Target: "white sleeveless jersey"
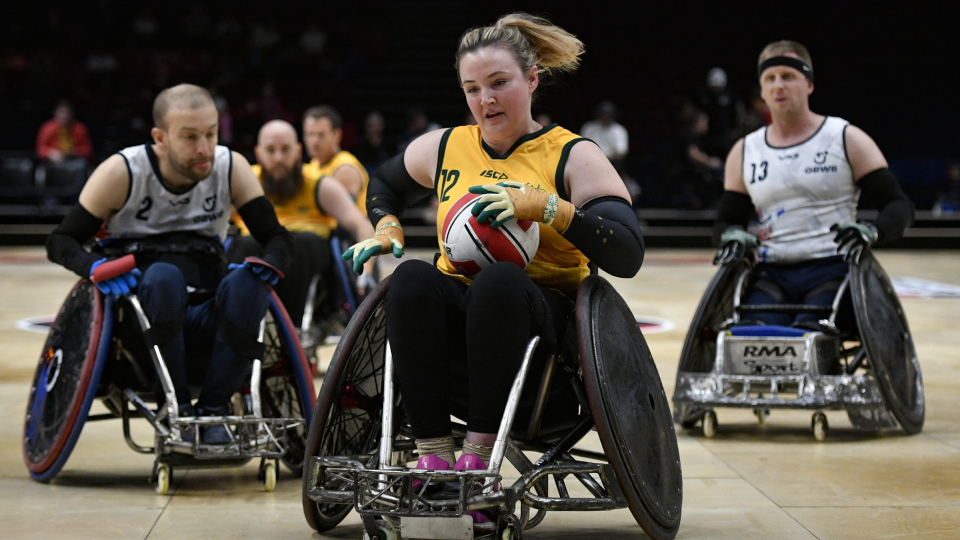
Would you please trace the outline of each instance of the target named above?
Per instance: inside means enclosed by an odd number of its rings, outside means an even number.
[[[149,144],[127,148],[119,152],[125,159],[130,177],[129,194],[123,206],[109,220],[105,230],[111,239],[140,238],[171,232],[194,232],[203,236],[218,237],[221,242],[226,238],[230,218],[232,153],[227,147],[216,146],[213,167],[209,176],[196,184],[188,191],[178,194],[171,191],[161,182],[158,165]]]
[[[757,211],[759,245],[758,254],[760,262],[787,263],[821,258],[837,255],[837,245],[834,241],[835,233],[830,231],[830,227],[838,223],[856,221],[856,211],[860,190],[855,183],[844,143],[844,131],[849,122],[835,117],[827,117],[816,133],[804,142],[788,147],[771,147],[766,140],[766,126],[744,137],[743,167],[742,171],[744,183]]]

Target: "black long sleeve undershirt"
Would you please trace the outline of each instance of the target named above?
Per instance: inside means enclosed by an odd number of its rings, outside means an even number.
[[[254,238],[260,245],[264,251],[263,260],[269,263],[282,272],[286,272],[294,256],[294,244],[292,234],[279,223],[273,206],[265,196],[260,196],[243,205],[238,211],[245,224]]]
[[[576,210],[574,218],[563,236],[601,269],[617,277],[628,278],[636,275],[643,262],[645,247],[636,213],[627,201],[622,198],[614,196],[606,196],[590,200]]]
[[[83,245],[97,233],[103,224],[103,220],[93,215],[78,203],[70,210],[61,223],[50,235],[46,241],[46,247],[48,259],[67,268],[83,278],[89,278],[92,265],[104,256],[92,253],[84,249]]]
[[[906,230],[914,221],[914,205],[902,190],[899,183],[888,168],[881,168],[865,175],[857,183],[865,199],[879,210],[879,215],[873,222],[878,232],[878,245],[895,241],[901,238]]]
[[[730,227],[735,226],[746,229],[751,219],[756,218],[756,210],[749,195],[742,193],[728,190],[724,192],[718,204],[718,213],[717,220],[714,226],[712,241],[715,247],[719,247],[722,234]]]

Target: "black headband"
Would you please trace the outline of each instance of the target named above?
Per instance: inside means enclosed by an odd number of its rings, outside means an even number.
[[[758,78],[762,78],[762,74],[767,68],[775,66],[787,66],[798,70],[812,83],[814,79],[812,68],[802,61],[796,58],[787,56],[778,56],[769,58],[761,63],[758,69]]]

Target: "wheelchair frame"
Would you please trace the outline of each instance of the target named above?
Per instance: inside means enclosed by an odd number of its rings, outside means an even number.
[[[575,448],[576,443],[594,427],[599,403],[591,407],[589,382],[580,377],[581,367],[569,353],[571,346],[549,357],[539,385],[529,425],[520,432],[525,441],[510,438],[515,416],[539,337],[530,339],[510,392],[487,470],[432,471],[406,468],[402,464],[416,460],[413,433],[393,415],[400,404],[395,389],[392,351],[383,334],[384,351],[382,400],[378,417],[380,432],[379,443],[361,455],[343,456],[315,455],[325,420],[321,404],[311,425],[310,458],[303,479],[304,510],[312,527],[321,531],[334,527],[347,513],[341,510],[333,512],[334,518],[326,522],[311,514],[323,505],[357,510],[364,522],[365,538],[474,538],[473,521],[465,512],[493,508],[498,515],[495,531],[484,531],[483,538],[520,538],[523,530],[532,528],[543,520],[547,511],[609,510],[630,507],[641,526],[654,539],[673,539],[679,523],[681,489],[678,485],[674,507],[666,509],[673,519],[667,527],[655,520],[645,506],[644,494],[625,494],[622,481],[605,453]],[[550,393],[551,382],[558,369],[569,377],[582,411],[571,431],[550,442],[535,440]],[[386,281],[371,295],[345,334],[381,314],[369,305],[381,302]],[[425,492],[428,482],[456,482],[457,498],[440,498]],[[504,480],[500,470],[506,457],[522,475],[512,485],[494,488]],[[678,483],[680,472],[673,427],[666,412],[667,439],[672,440]],[[566,480],[576,479],[590,496],[571,496]],[[325,380],[318,403],[325,403],[336,388]],[[534,464],[523,454],[526,449],[544,453]],[[465,434],[466,426],[454,423],[454,436],[459,442]],[[597,427],[605,446],[609,420]],[[548,478],[553,477],[559,496],[549,496]],[[659,391],[662,411],[669,411],[661,386]],[[351,357],[338,348],[334,362]],[[602,463],[578,461],[574,456],[606,462]],[[657,510],[664,511],[660,501],[656,502]],[[413,482],[421,482],[421,488],[414,489]]]
[[[835,323],[845,298],[864,295],[851,289],[860,264],[874,264],[868,270],[879,274],[890,283],[871,255],[864,253],[861,261],[854,261],[829,307],[785,304],[763,305],[741,305],[753,267],[749,264],[735,263],[721,267],[706,292],[688,333],[677,374],[674,396],[674,421],[690,429],[700,420],[703,434],[709,438],[715,434],[717,423],[714,407],[751,408],[761,423],[772,408],[815,410],[811,423],[815,439],[824,440],[829,426],[822,410],[845,410],[852,424],[863,431],[897,427],[896,410],[892,410],[886,395],[889,391],[878,381],[877,370],[883,368],[882,361],[865,363],[871,352],[859,329],[853,336],[844,336]],[[802,337],[731,336],[728,329],[739,323],[741,314],[757,312],[812,313],[830,315],[820,321],[821,331],[810,331]],[[784,350],[793,345],[804,351],[795,373],[737,373],[734,345]],[[705,340],[704,334],[709,322],[702,317],[710,307],[704,304],[716,296],[721,284],[730,280],[731,272],[735,282],[729,317],[718,325],[712,364],[707,371],[690,371],[696,362],[696,342]],[[855,314],[860,327],[864,326],[865,304]],[[832,361],[841,367],[839,375],[825,368]],[[844,350],[843,341],[860,341],[857,345]],[[907,329],[904,340],[913,350]],[[905,327],[902,310],[897,303],[896,307]],[[916,433],[906,425],[908,433]],[[920,398],[922,410],[922,386]]]
[[[281,345],[290,353],[293,345],[297,354],[290,354],[291,366],[290,385],[296,388],[289,398],[297,400],[304,418],[264,416],[261,395],[262,359],[255,359],[252,366],[248,400],[246,404],[247,414],[188,418],[180,417],[172,381],[158,346],[146,347],[167,403],[154,411],[134,389],[113,387],[105,395],[99,395],[101,377],[108,351],[115,350],[117,358],[126,358],[142,388],[152,384],[129,349],[110,333],[114,330],[115,301],[103,295],[84,279],[74,288],[91,287],[95,311],[96,333],[99,337],[93,361],[88,353],[83,369],[93,371],[80,381],[85,387],[79,388],[70,407],[72,420],[59,430],[67,429],[69,433],[58,432],[57,443],[42,464],[51,459],[53,463],[39,471],[28,457],[27,443],[36,401],[46,396],[37,397],[37,381],[29,401],[24,438],[25,460],[34,479],[45,482],[57,475],[69,456],[85,421],[121,418],[125,443],[136,452],[156,455],[151,479],[160,495],[168,490],[174,466],[189,468],[240,465],[252,458],[261,458],[259,477],[269,492],[275,485],[279,460],[283,460],[296,474],[303,464],[284,460],[296,442],[291,440],[291,431],[299,427],[305,432],[306,424],[312,415],[315,395],[304,355],[288,318],[275,294],[271,290],[268,312],[273,318]],[[154,446],[143,446],[134,441],[130,429],[130,418],[135,415],[146,419],[155,429]],[[233,440],[227,444],[203,444],[199,428],[214,425],[236,428],[236,434],[230,433]],[[123,297],[135,316],[141,332],[146,332],[151,326],[136,295],[130,294]],[[94,397],[100,397],[112,412],[98,415],[87,415]],[[264,342],[267,318],[266,314],[260,323],[259,342]],[[46,368],[41,360],[37,377],[45,377]],[[193,431],[192,441],[182,435],[189,430]]]

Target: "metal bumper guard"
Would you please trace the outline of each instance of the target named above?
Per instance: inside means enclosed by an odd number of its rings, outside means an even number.
[[[307,497],[318,503],[353,504],[360,515],[453,518],[463,516],[466,511],[498,508],[503,513],[513,513],[517,502],[538,510],[555,511],[584,511],[626,508],[627,502],[610,464],[599,463],[565,462],[543,465],[524,474],[509,487],[494,488],[503,478],[499,475],[491,475],[487,470],[449,471],[431,471],[401,468],[369,469],[360,461],[341,457],[312,457],[309,462],[310,490]],[[542,496],[530,491],[548,475],[556,475],[561,479],[568,475],[580,478],[592,474],[599,474],[603,486],[581,480],[593,497],[570,497],[568,493],[561,493],[559,497]],[[457,498],[452,498],[452,489],[446,498],[434,498],[426,493],[428,482],[457,482]],[[417,489],[413,489],[413,481],[421,482]],[[319,486],[337,486],[328,490]]]

